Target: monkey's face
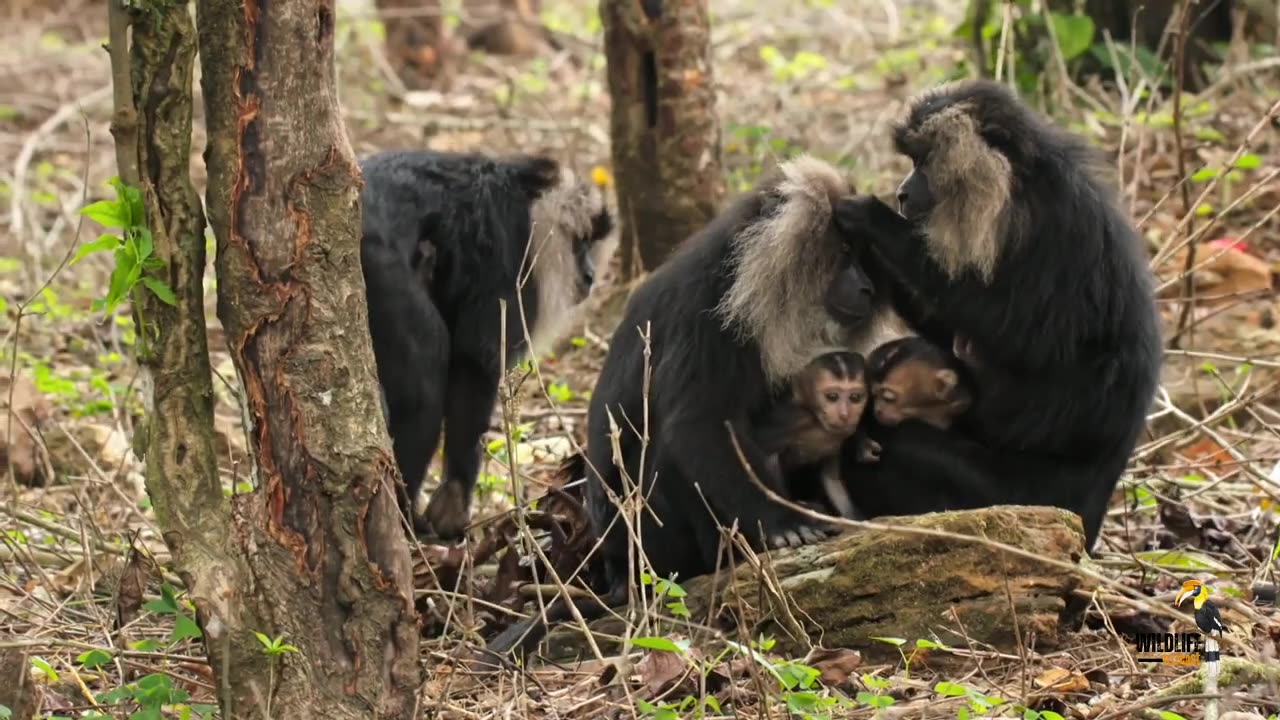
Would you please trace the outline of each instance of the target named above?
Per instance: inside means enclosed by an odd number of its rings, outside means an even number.
[[[867,402],[867,393],[864,381],[860,378],[838,378],[824,371],[813,386],[814,397],[810,400],[816,417],[825,431],[839,435],[850,435],[856,430],[861,418]]]
[[[859,327],[870,319],[873,311],[874,285],[858,263],[852,262],[833,279],[824,297],[825,308],[834,320],[847,327]]]
[[[596,186],[583,184],[580,189],[581,195],[580,201],[589,209],[589,225],[572,228],[562,228],[572,241],[576,275],[575,302],[581,302],[587,298],[597,279],[599,270],[607,264],[616,243],[608,241],[614,227],[613,218],[608,209],[602,190]]]
[[[877,422],[885,426],[893,426],[912,419],[923,421],[940,429],[948,429],[955,418],[970,405],[969,393],[959,385],[959,378],[955,371],[948,368],[936,368],[920,362],[909,360],[894,367],[878,382],[872,385],[873,409]]]
[[[934,200],[925,171],[917,165],[913,169],[899,186],[897,192],[900,213],[908,219],[914,222],[922,222],[933,208]]]

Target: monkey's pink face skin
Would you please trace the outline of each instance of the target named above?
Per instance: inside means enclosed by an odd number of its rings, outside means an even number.
[[[819,399],[820,405],[817,417],[824,430],[833,434],[850,435],[856,430],[866,404],[865,390],[859,385],[847,389],[829,390]]]

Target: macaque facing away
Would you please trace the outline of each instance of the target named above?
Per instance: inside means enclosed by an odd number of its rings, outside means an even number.
[[[844,517],[855,518],[855,511],[839,472],[839,453],[845,441],[856,434],[867,403],[868,391],[865,376],[865,359],[858,353],[838,351],[819,355],[791,380],[790,396],[775,407],[769,419],[756,433],[763,451],[770,457],[772,476],[784,479],[781,495],[791,497],[785,478],[796,468],[819,464],[823,490],[834,508]],[[875,460],[880,447],[868,438],[858,436],[864,459]]]
[[[876,348],[868,357],[866,375],[870,390],[872,410],[877,423],[884,426],[893,426],[908,420],[918,420],[944,430],[949,429],[953,421],[971,407],[974,398],[960,359],[947,353],[921,337],[905,337],[884,344]],[[966,355],[972,352],[971,345],[958,339],[955,348]]]

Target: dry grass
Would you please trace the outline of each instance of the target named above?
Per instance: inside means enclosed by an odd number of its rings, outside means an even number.
[[[956,716],[960,703],[935,694],[935,682],[946,678],[1007,699],[1089,717],[1127,717],[1153,706],[1198,715],[1202,700],[1160,701],[1158,693],[1196,694],[1177,671],[1137,667],[1114,628],[1142,626],[1188,575],[1211,579],[1234,633],[1226,655],[1274,664],[1280,629],[1275,607],[1253,601],[1251,586],[1276,582],[1277,505],[1280,495],[1280,408],[1276,386],[1280,349],[1276,296],[1265,288],[1280,256],[1280,122],[1276,118],[1280,81],[1273,64],[1247,67],[1195,98],[1181,118],[1189,175],[1248,153],[1261,162],[1228,180],[1190,183],[1182,193],[1168,103],[1152,106],[1131,79],[1125,93],[1088,85],[1059,93],[1057,116],[1111,149],[1133,211],[1150,243],[1171,337],[1180,320],[1187,237],[1197,238],[1197,300],[1179,348],[1168,353],[1164,388],[1153,410],[1149,432],[1118,495],[1092,564],[1095,570],[1151,598],[1147,609],[1109,588],[1093,598],[1094,625],[1067,651],[1009,656],[978,648],[953,653],[964,661],[936,678],[928,668],[865,665],[821,693],[892,692],[901,716]],[[133,396],[132,325],[91,313],[111,268],[98,256],[55,273],[67,254],[94,235],[90,226],[77,237],[77,207],[104,196],[113,168],[104,11],[72,2],[56,11],[14,5],[0,43],[0,182],[0,302],[4,302],[4,367],[36,383],[47,417],[39,424],[53,483],[39,490],[6,484],[0,520],[7,531],[0,553],[0,670],[8,647],[45,658],[60,675],[43,689],[45,710],[68,716],[95,703],[92,696],[148,671],[166,673],[201,702],[211,702],[210,677],[195,645],[125,651],[99,670],[85,670],[76,657],[121,641],[110,632],[131,533],[163,561],[165,554],[129,443],[140,402]],[[734,189],[748,186],[761,170],[800,148],[840,164],[861,188],[889,191],[906,167],[890,150],[884,126],[913,92],[943,79],[964,51],[949,36],[958,3],[917,1],[837,3],[714,2],[714,61],[726,163]],[[386,71],[370,12],[350,9],[339,27],[340,76],[348,128],[358,154],[399,145],[498,151],[549,147],[581,169],[608,162],[607,104],[594,5],[582,0],[551,1],[548,13],[576,39],[565,54],[525,62],[475,57],[446,96],[399,93]],[[650,654],[636,666],[614,658],[475,679],[442,661],[469,606],[440,591],[424,590],[437,614],[452,619],[447,637],[425,639],[423,708],[444,717],[596,717],[615,707],[626,716],[661,688],[673,703],[699,688]],[[526,429],[519,452],[523,469],[535,483],[544,480],[579,429],[609,326],[595,316],[578,333],[587,342],[539,365],[541,379],[524,377],[512,417]],[[785,716],[760,663],[725,660],[710,690],[744,717]],[[228,489],[246,478],[244,443],[231,395],[219,384],[218,428]],[[477,518],[510,509],[505,462],[488,462]],[[1234,704],[1276,712],[1277,682],[1249,679],[1224,688]],[[174,621],[154,612],[141,612],[124,639],[167,638]],[[1072,690],[1038,688],[1035,681],[1053,668],[1076,673]],[[218,327],[212,327],[214,366],[223,378],[235,378]],[[193,176],[203,186],[201,111],[198,106]],[[1224,235],[1246,240],[1244,256],[1206,243]],[[949,626],[944,641],[965,648],[963,628]],[[712,654],[723,646],[708,638],[693,646]],[[878,689],[860,674],[889,679],[889,690]],[[866,704],[835,716],[871,716]],[[438,561],[441,548],[417,549]],[[1204,202],[1220,215],[1196,214]]]

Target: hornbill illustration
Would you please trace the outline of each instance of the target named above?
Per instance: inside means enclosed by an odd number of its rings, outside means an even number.
[[[1186,599],[1193,598],[1194,616],[1198,627],[1208,637],[1215,631],[1220,635],[1230,630],[1222,621],[1218,608],[1208,597],[1208,590],[1199,580],[1187,580],[1175,598],[1174,606],[1181,606]]]

